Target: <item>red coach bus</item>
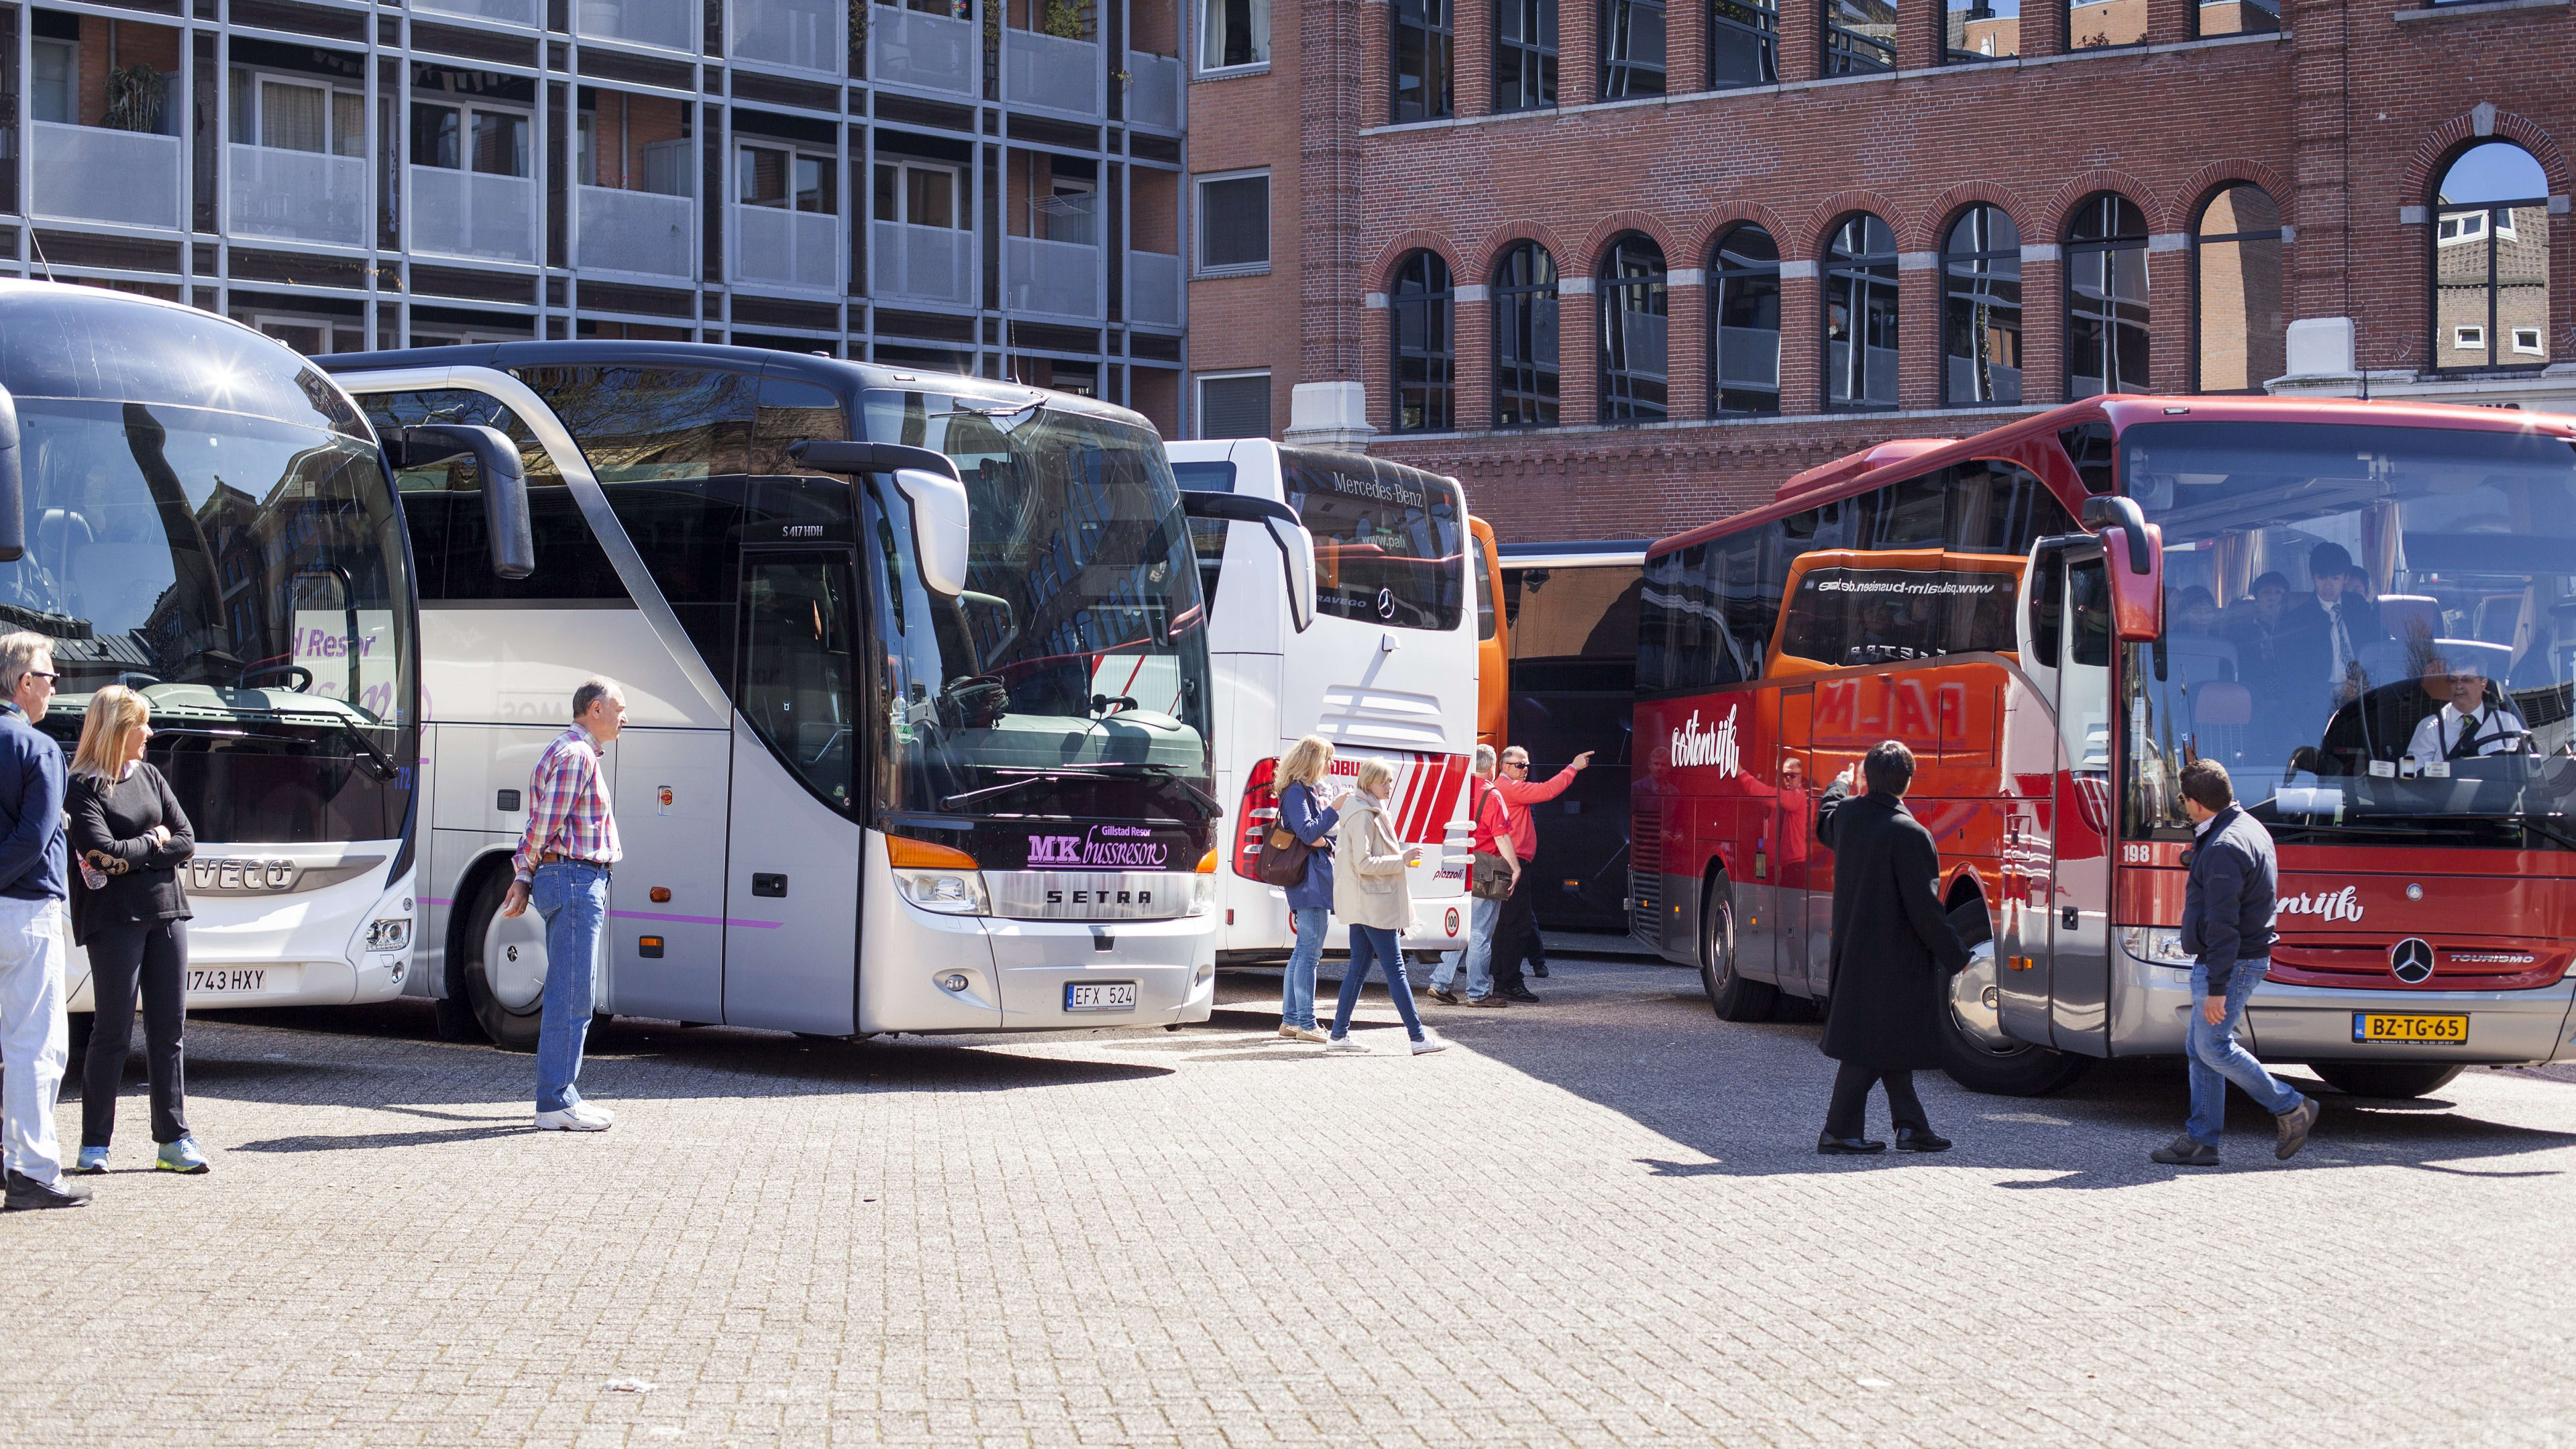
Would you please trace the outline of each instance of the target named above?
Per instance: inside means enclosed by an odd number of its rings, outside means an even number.
[[[1903,739],[1919,758],[1908,804],[1940,841],[1943,897],[1964,929],[1995,939],[1996,958],[1959,975],[1951,993],[1949,1074],[1974,1089],[2029,1095],[2062,1088],[2098,1057],[2181,1053],[2191,964],[2177,941],[2189,837],[2177,777],[2193,757],[2219,759],[2280,848],[2281,941],[2248,1013],[2250,1047],[2360,1095],[2418,1096],[2472,1065],[2572,1058],[2570,958],[2576,954],[2576,755],[2569,742],[2576,661],[2576,419],[2457,407],[2259,398],[2093,398],[1968,439],[1894,441],[1790,479],[1771,506],[1657,543],[1648,553],[1640,625],[1630,925],[1668,960],[1696,964],[1719,1016],[1763,1018],[1779,998],[1826,995],[1832,859],[1808,834],[1821,787],[1880,738]]]

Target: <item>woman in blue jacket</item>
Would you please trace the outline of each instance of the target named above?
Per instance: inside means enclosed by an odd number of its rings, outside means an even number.
[[[1317,967],[1329,926],[1334,893],[1331,853],[1339,818],[1322,793],[1335,755],[1331,743],[1311,734],[1299,740],[1284,755],[1278,773],[1280,824],[1311,847],[1302,879],[1285,891],[1295,926],[1295,945],[1284,975],[1280,1037],[1294,1040],[1326,1042],[1314,1016]]]

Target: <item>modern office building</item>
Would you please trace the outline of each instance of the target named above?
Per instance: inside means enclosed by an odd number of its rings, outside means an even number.
[[[1169,429],[1180,422],[1184,297],[1180,242],[1185,74],[1173,0],[412,0],[409,5],[335,0],[0,4],[0,273],[91,282],[192,301],[316,353],[447,342],[599,336],[721,341],[811,351],[1072,388],[1138,407]]]
[[[1892,436],[1964,436],[2012,416],[2104,391],[2361,393],[2576,411],[2576,241],[2567,222],[2576,113],[2576,38],[2564,0],[1595,0],[1195,0],[1190,180],[1202,216],[1192,255],[1191,428],[1330,441],[1466,477],[1506,538],[1650,536],[1761,498],[1798,470]]]

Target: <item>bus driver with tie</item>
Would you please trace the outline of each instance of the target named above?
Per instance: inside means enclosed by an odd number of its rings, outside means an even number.
[[[2407,751],[2418,765],[2518,751],[2525,748],[2529,730],[2507,699],[2491,703],[2487,697],[2489,670],[2487,655],[2508,656],[2507,648],[2475,641],[2438,640],[2433,664],[2424,672],[2427,684],[2447,679],[2449,699],[2417,724]]]

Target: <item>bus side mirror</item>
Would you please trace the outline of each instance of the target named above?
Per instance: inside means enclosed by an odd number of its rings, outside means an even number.
[[[2163,630],[2162,546],[2160,526],[2147,523],[2137,502],[2125,497],[2097,497],[2086,500],[2083,520],[2100,531],[2113,614],[2114,637],[2123,642],[2152,642]]]
[[[971,539],[968,495],[954,462],[940,451],[904,445],[836,440],[804,440],[789,444],[789,456],[798,463],[827,473],[848,474],[888,473],[910,507],[916,570],[927,591],[954,598],[966,592]]]
[[[506,580],[524,580],[534,572],[533,534],[525,476],[519,451],[506,435],[488,425],[424,424],[399,429],[385,444],[387,459],[396,469],[424,467],[464,454],[475,461],[486,522],[492,573]]]
[[[1295,511],[1282,503],[1243,495],[1184,489],[1181,494],[1184,514],[1189,517],[1262,523],[1281,556],[1294,630],[1301,634],[1310,628],[1316,615],[1316,582],[1313,538]]]
[[[13,399],[5,389],[0,389],[0,562],[15,562],[24,556],[26,544],[22,460],[19,427]]]

